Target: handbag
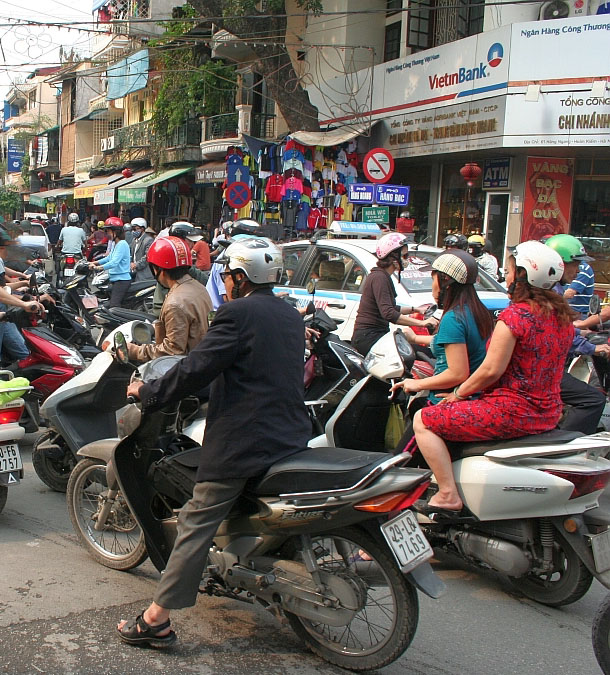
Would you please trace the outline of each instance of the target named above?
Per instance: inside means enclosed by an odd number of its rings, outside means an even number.
[[[389,408],[389,412],[385,430],[385,446],[386,450],[393,451],[400,441],[405,431],[405,423],[401,407],[398,403],[392,403]]]

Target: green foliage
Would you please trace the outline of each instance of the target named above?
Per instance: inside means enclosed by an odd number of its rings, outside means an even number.
[[[227,65],[219,61],[211,61],[196,47],[172,48],[166,49],[161,55],[165,76],[152,112],[152,125],[156,135],[162,137],[170,133],[186,121],[202,115],[209,116],[233,110],[236,85],[235,67]],[[176,20],[168,24],[164,38],[182,35],[192,28],[192,22],[183,22]],[[195,11],[188,3],[181,8],[183,17],[196,16]]]
[[[15,214],[21,207],[21,198],[19,192],[11,186],[0,186],[0,213],[5,214]]]
[[[22,179],[26,188],[30,189],[30,156],[26,148],[26,151],[22,159],[22,164],[21,173]]]

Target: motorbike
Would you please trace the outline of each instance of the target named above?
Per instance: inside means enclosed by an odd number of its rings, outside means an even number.
[[[429,470],[404,468],[404,456],[321,448],[305,450],[272,466],[263,476],[251,480],[230,516],[220,525],[199,590],[209,595],[259,603],[278,618],[285,616],[294,631],[312,651],[331,663],[353,670],[376,669],[391,663],[407,649],[417,628],[418,589],[437,598],[444,588],[427,561],[432,554],[409,506],[429,487]],[[96,559],[105,555],[104,564],[116,568],[135,564],[147,553],[158,570],[164,570],[175,539],[178,511],[191,496],[201,447],[175,432],[179,405],[167,406],[161,413],[143,414],[137,404],[131,402],[119,412],[119,439],[106,439],[84,446],[78,453],[83,457],[71,475],[67,495],[72,522]],[[176,361],[172,356],[162,364],[152,361],[138,369],[143,380],[155,379]],[[119,360],[126,362],[125,347],[118,339],[114,346]]]
[[[48,429],[36,439],[32,454],[33,466],[40,479],[51,489],[61,492],[66,491],[70,474],[78,460],[77,451],[90,442],[116,434],[116,411],[125,405],[125,394],[133,369],[120,363],[108,352],[102,351],[95,356],[88,367],[53,392],[42,404],[40,413]],[[129,336],[131,340],[139,344],[150,342],[154,335],[154,330],[151,324],[139,322],[121,325],[121,331]]]
[[[434,547],[505,575],[513,587],[530,599],[551,606],[559,606],[575,602],[587,592],[594,577],[610,589],[610,512],[599,506],[599,498],[610,477],[610,462],[603,457],[610,448],[610,433],[604,432],[590,436],[555,429],[542,434],[498,441],[451,444],[454,476],[465,507],[458,517],[452,518],[439,515],[435,520],[420,514],[418,518],[424,532]],[[397,330],[381,338],[371,349],[364,362],[368,375],[350,390],[326,424],[325,434],[309,442],[314,447],[328,446],[345,447],[366,451],[383,449],[385,425],[391,403],[388,397],[389,386],[395,379],[410,376],[415,354],[401,331]],[[411,465],[426,466],[420,454],[410,445],[406,452],[403,442],[393,452],[411,457]],[[426,499],[438,488],[433,478]]]
[[[25,404],[23,398],[19,397],[0,405],[0,513],[6,505],[9,487],[18,484],[23,477],[23,465],[18,443],[24,437],[25,429],[19,423]],[[14,388],[10,387],[2,387],[2,394],[12,392],[20,394],[32,388],[30,387],[22,387]],[[0,378],[10,381],[15,377],[11,371],[0,370]]]
[[[72,254],[68,254],[60,253],[59,268],[57,279],[58,288],[62,286],[73,277],[76,275],[76,267],[78,262],[82,259],[82,255]]]

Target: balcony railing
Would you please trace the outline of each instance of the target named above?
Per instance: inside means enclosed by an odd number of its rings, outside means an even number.
[[[237,138],[239,133],[238,126],[238,112],[230,113],[213,116],[206,119],[205,124],[205,141],[227,138]]]
[[[165,147],[198,146],[200,142],[201,130],[201,123],[197,120],[189,120],[173,130],[172,132],[165,137]]]
[[[264,139],[273,138],[275,135],[275,115],[260,113],[252,113],[251,120],[251,134],[256,137]]]
[[[114,150],[123,150],[147,148],[154,144],[166,148],[189,146],[199,146],[201,131],[201,123],[197,120],[189,120],[176,128],[165,136],[160,137],[153,134],[150,120],[126,126],[113,131],[114,139]]]
[[[145,121],[138,123],[122,127],[113,131],[114,139],[114,150],[121,150],[150,147],[152,140],[152,135],[149,121]]]

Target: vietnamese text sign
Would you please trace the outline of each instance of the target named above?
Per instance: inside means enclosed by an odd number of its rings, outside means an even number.
[[[146,197],[147,187],[141,187],[139,188],[119,188],[118,193],[118,197],[117,199],[118,203],[146,203]]]
[[[523,214],[523,224],[521,241],[538,240],[545,236],[568,232],[569,228],[573,180],[573,159],[569,158],[541,157],[528,157]]]
[[[115,196],[115,188],[103,188],[95,191],[93,198],[94,205],[113,204]]]
[[[362,217],[364,222],[375,223],[389,223],[389,206],[374,206],[372,207],[363,207],[362,212]]]
[[[348,198],[351,203],[362,204],[370,204],[374,201],[375,191],[375,185],[368,183],[370,184],[350,184],[348,187]]]
[[[25,144],[23,140],[10,138],[8,141],[7,164],[7,173],[21,173],[23,157],[25,153]]]
[[[482,184],[483,189],[506,189],[510,188],[510,174],[511,162],[510,158],[498,158],[485,160],[483,169]]]
[[[383,184],[376,186],[376,203],[381,205],[406,206],[409,201],[409,186],[403,186]]]

